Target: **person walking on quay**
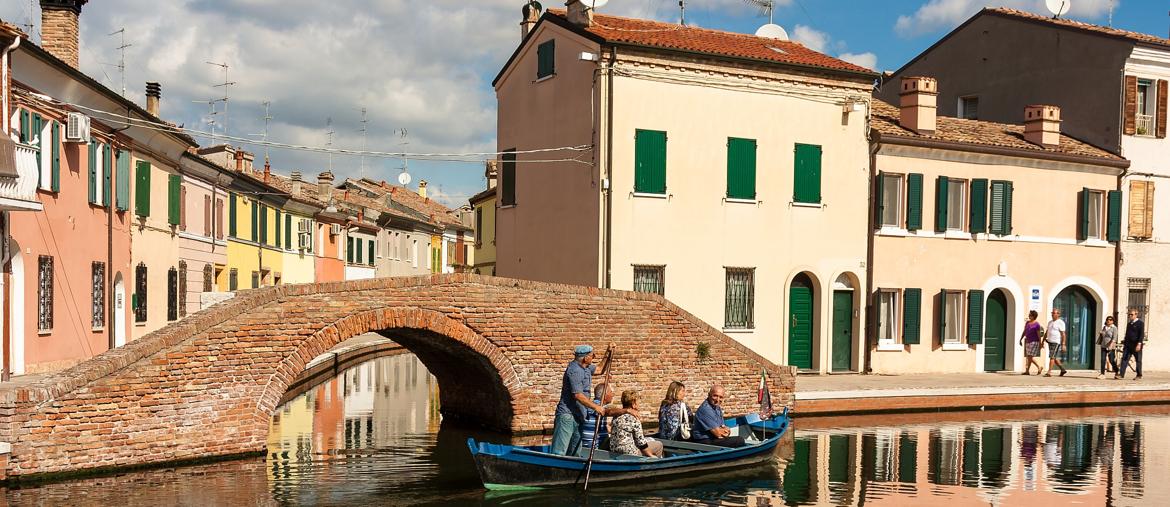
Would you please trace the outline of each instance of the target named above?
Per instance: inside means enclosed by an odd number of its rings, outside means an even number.
[[[590,399],[589,394],[592,390],[592,375],[597,367],[592,364],[595,356],[593,347],[589,345],[579,345],[574,350],[574,359],[567,367],[563,376],[561,394],[555,412],[553,435],[550,452],[559,455],[572,455],[577,453],[581,438],[580,429],[585,421],[587,409],[596,411],[606,416],[621,415],[632,411],[618,408],[607,409]]]
[[[1115,374],[1118,370],[1115,353],[1115,349],[1117,334],[1117,326],[1115,325],[1113,316],[1107,316],[1105,323],[1102,329],[1098,334],[1096,342],[1100,349],[1102,359],[1098,379],[1104,379],[1107,365],[1111,367]]]
[[[1135,368],[1136,375],[1135,380],[1140,380],[1142,377],[1142,353],[1144,338],[1144,322],[1139,318],[1137,310],[1131,308],[1128,313],[1128,321],[1123,343],[1123,353],[1119,374],[1114,378],[1119,379],[1124,378],[1126,369],[1132,356],[1135,361]]]
[[[1028,313],[1028,318],[1020,338],[1020,343],[1024,348],[1024,353],[1026,360],[1026,368],[1022,375],[1030,375],[1031,368],[1033,364],[1036,366],[1038,376],[1045,370],[1038,358],[1041,353],[1041,325],[1037,322],[1038,312],[1033,310]]]
[[[1059,354],[1065,348],[1066,324],[1062,318],[1060,309],[1052,309],[1052,320],[1049,321],[1045,335],[1048,344],[1049,358],[1049,367],[1045,376],[1050,378],[1053,366],[1059,367],[1061,371],[1060,376],[1064,376],[1067,372],[1059,358]]]

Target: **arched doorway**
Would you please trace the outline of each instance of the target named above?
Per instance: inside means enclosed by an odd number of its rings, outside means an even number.
[[[803,369],[812,369],[814,297],[813,284],[811,278],[804,272],[795,277],[790,286],[789,301],[789,326],[788,365]]]
[[[991,292],[986,302],[985,315],[984,362],[984,371],[992,372],[1006,370],[1007,342],[1007,297],[1002,289],[998,289]]]
[[[854,296],[855,291],[850,277],[842,273],[833,284],[832,318],[831,359],[831,369],[836,372],[852,370],[853,330]]]
[[[119,347],[125,345],[126,341],[126,331],[125,292],[123,278],[121,272],[115,275],[113,298],[113,307],[114,311],[113,322],[114,327],[113,331],[114,341],[114,346]]]
[[[1071,369],[1092,369],[1094,364],[1094,335],[1097,325],[1097,303],[1093,295],[1081,286],[1070,286],[1061,291],[1053,301],[1053,308],[1060,310],[1066,325],[1067,333],[1066,346],[1061,358],[1066,368]]]

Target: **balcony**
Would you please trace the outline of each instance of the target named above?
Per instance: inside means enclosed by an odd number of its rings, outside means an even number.
[[[1155,136],[1155,128],[1154,115],[1136,114],[1136,135],[1141,136]]]
[[[39,211],[43,209],[42,205],[37,199],[38,172],[37,161],[39,151],[31,146],[19,143],[5,143],[0,139],[0,149],[15,149],[15,168],[16,177],[0,173],[0,210],[11,211],[24,210]]]

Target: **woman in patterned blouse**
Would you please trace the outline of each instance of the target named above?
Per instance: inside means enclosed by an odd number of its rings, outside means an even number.
[[[681,429],[684,424],[689,425],[691,418],[689,409],[685,403],[686,387],[678,381],[672,381],[668,388],[666,395],[661,403],[658,415],[659,421],[659,429],[658,438],[677,441],[688,440],[682,436]]]
[[[610,425],[610,453],[618,454],[638,455],[655,458],[662,457],[663,447],[661,443],[645,437],[642,430],[642,425],[638,418],[629,413],[614,418]],[[627,390],[622,393],[621,401],[624,408],[636,411],[638,406],[637,392],[633,390]]]

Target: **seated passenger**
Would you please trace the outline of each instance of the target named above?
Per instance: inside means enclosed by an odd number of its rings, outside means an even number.
[[[658,439],[682,441],[689,440],[691,435],[690,430],[692,416],[684,400],[687,391],[683,383],[672,381],[668,388],[666,395],[660,404],[659,417],[659,430]]]
[[[598,413],[595,411],[589,411],[584,422],[580,428],[580,447],[578,453],[580,456],[587,457],[591,449],[594,429],[597,425]],[[606,384],[602,383],[597,385],[594,389],[594,395],[593,399],[595,403],[604,407],[609,411],[613,396],[612,391],[606,388]],[[598,433],[598,443],[596,448],[600,450],[608,450],[608,443],[609,435],[604,417]]]
[[[724,423],[724,416],[721,404],[725,396],[725,390],[721,387],[716,385],[710,389],[708,397],[696,412],[692,435],[694,442],[725,447],[741,447],[746,445],[744,439],[738,436],[730,436],[731,430]]]
[[[610,428],[610,440],[609,449],[611,453],[616,454],[639,455],[647,457],[658,458],[662,457],[663,449],[662,443],[645,437],[642,430],[642,425],[639,419],[631,413],[628,412],[613,419]],[[638,407],[637,393],[633,390],[627,390],[622,393],[621,401],[624,408],[635,412]]]

